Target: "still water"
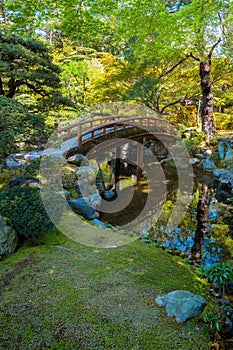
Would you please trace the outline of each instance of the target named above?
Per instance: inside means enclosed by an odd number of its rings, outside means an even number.
[[[106,212],[106,207],[100,208],[101,220],[109,223],[115,226],[128,230],[133,230],[140,234],[142,240],[146,242],[151,242],[166,249],[179,251],[190,259],[194,251],[199,255],[199,262],[206,267],[228,258],[233,250],[233,207],[232,194],[230,189],[224,188],[216,181],[212,175],[204,174],[196,174],[192,175],[194,184],[189,204],[179,213],[180,217],[176,225],[172,230],[168,228],[169,219],[176,205],[178,189],[179,185],[176,172],[172,171],[165,171],[165,175],[162,179],[160,175],[148,180],[144,177],[138,181],[133,177],[121,175],[118,185],[117,194],[108,203],[111,209]],[[121,199],[122,207],[117,203],[116,198]]]

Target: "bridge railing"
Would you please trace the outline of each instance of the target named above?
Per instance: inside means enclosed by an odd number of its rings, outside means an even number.
[[[129,126],[146,127],[157,127],[159,131],[166,134],[175,136],[174,130],[172,127],[165,119],[148,117],[122,116],[113,116],[99,117],[76,122],[74,124],[62,127],[56,129],[59,135],[65,140],[69,139],[76,136],[78,137],[78,146],[80,146],[84,143],[106,134],[113,131],[117,131],[121,129]]]

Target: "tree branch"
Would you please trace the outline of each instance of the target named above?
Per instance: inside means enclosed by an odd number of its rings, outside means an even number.
[[[38,89],[33,85],[26,81],[27,82],[24,82],[20,85],[25,85],[30,89],[35,92],[41,95],[42,96],[46,96],[46,94],[44,90],[42,89]]]
[[[190,57],[199,62],[201,61],[200,58],[195,55],[191,52],[190,53]]]
[[[137,99],[133,99],[136,100],[134,101],[141,105],[143,105],[154,111],[158,113],[157,109],[155,108],[157,107],[152,104],[154,103],[151,103],[146,100],[135,98]]]
[[[210,51],[208,55],[208,58],[211,59],[213,52],[217,45],[221,42],[221,38],[219,37],[217,41],[215,42]]]
[[[218,12],[218,16],[220,24],[222,28],[223,35],[225,36],[225,31],[224,24],[223,24],[220,12],[218,10],[217,14]]]
[[[158,78],[159,79],[160,79],[164,76],[168,75],[170,73],[177,67],[185,61],[190,57],[191,57],[191,53],[189,53],[174,65],[167,71],[161,74]]]
[[[162,88],[160,89],[158,89],[158,91],[156,101],[156,106],[158,113],[160,113],[160,109],[159,105],[160,99],[162,92],[164,89]]]
[[[184,101],[184,99],[180,99],[182,100],[178,100],[170,103],[166,105],[161,109],[160,113],[162,114],[166,108],[171,107],[169,106],[175,105]]]

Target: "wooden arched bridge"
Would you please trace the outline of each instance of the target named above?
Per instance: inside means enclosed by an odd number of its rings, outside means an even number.
[[[137,172],[137,178],[139,179],[141,175],[141,170],[143,166],[143,144],[149,139],[154,139],[159,144],[166,149],[167,145],[173,143],[177,138],[177,134],[175,129],[166,119],[152,117],[130,116],[121,115],[119,116],[97,116],[90,119],[79,121],[67,126],[60,127],[55,123],[54,128],[60,137],[65,141],[77,137],[77,146],[74,147],[65,152],[65,157],[67,158],[77,153],[88,154],[91,159],[111,149],[115,149],[115,180],[119,179],[120,173],[121,146],[126,143],[126,139],[137,141],[137,157],[136,162]],[[102,142],[110,139],[110,142]],[[100,147],[95,147],[96,145],[100,145]]]
[[[77,137],[77,146],[80,148],[89,142],[108,135],[110,139],[112,136],[116,137],[119,132],[127,129],[126,135],[134,134],[131,137],[138,135],[145,136],[151,133],[152,135],[172,140],[176,139],[177,136],[175,130],[167,120],[160,118],[149,117],[133,116],[127,116],[122,115],[118,116],[109,116],[95,117],[81,121],[78,121],[68,126],[60,127],[55,122],[54,128],[58,133],[58,134],[64,141],[72,138]],[[131,132],[130,129],[134,129]]]

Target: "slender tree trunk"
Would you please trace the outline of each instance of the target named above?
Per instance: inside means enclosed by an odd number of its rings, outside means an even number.
[[[49,33],[49,43],[52,44],[53,38],[53,30],[50,30]]]
[[[202,194],[200,197],[197,206],[197,226],[194,239],[194,244],[191,251],[192,259],[194,263],[198,264],[200,263],[201,255],[203,240],[206,234],[208,225],[208,216],[210,201],[209,190],[207,185],[203,183]]]
[[[85,106],[86,102],[86,73],[84,73],[83,78],[83,95],[82,93],[83,97],[82,95],[83,99],[83,103]]]
[[[4,4],[4,0],[0,0],[0,8],[2,20],[3,24],[7,24],[7,17],[5,8]]]
[[[3,84],[1,76],[0,79],[0,95],[5,95],[4,89],[3,88]]]
[[[202,124],[202,131],[205,132],[206,136],[206,141],[209,142],[210,137],[216,133],[214,122],[213,113],[213,97],[211,79],[210,74],[211,66],[211,62],[209,59],[209,62],[200,62],[200,74],[202,93],[202,106],[201,110]]]

